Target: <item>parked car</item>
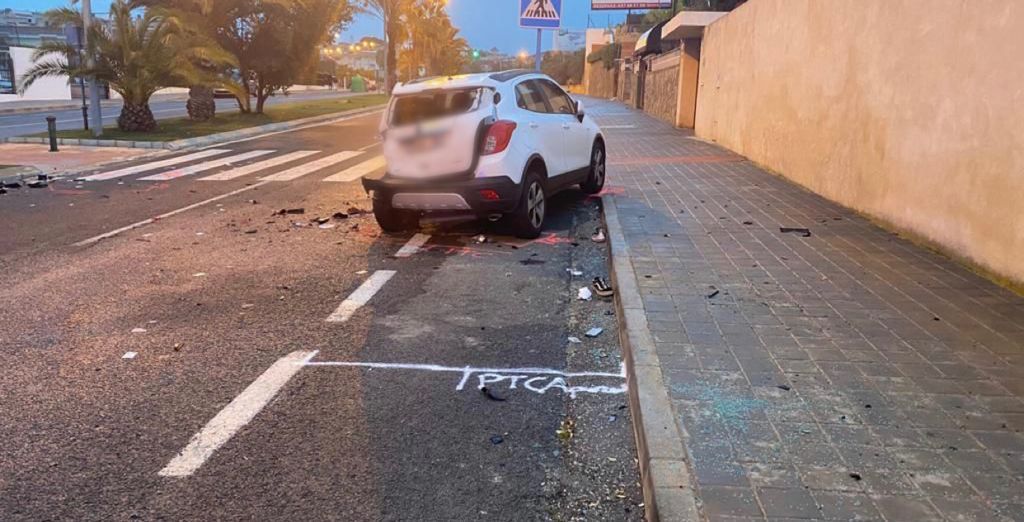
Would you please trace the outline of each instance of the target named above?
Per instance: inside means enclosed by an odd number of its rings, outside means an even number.
[[[583,103],[573,99],[546,75],[520,70],[425,79],[397,85],[380,125],[387,168],[384,174],[364,177],[363,186],[372,196],[374,214],[383,231],[396,232],[415,227],[423,214],[463,214],[491,220],[508,219],[518,237],[531,238],[539,236],[544,225],[549,198],[556,192],[577,185],[590,194],[599,192],[605,183],[605,141],[597,124],[584,113]]]

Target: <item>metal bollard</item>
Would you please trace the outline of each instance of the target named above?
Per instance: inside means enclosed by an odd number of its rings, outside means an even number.
[[[56,116],[47,116],[46,118],[49,136],[50,152],[58,152],[57,138],[56,133],[57,132],[56,125]]]

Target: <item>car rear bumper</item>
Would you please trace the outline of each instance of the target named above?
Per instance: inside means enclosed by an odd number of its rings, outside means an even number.
[[[508,177],[469,178],[454,180],[413,180],[393,177],[388,174],[368,176],[362,179],[363,188],[372,194],[374,199],[384,201],[394,208],[427,212],[438,211],[451,211],[472,213],[482,216],[500,213],[506,213],[514,209],[520,198],[522,188]],[[498,196],[497,200],[484,198],[484,191],[494,191]]]

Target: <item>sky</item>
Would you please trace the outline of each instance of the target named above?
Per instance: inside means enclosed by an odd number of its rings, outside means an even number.
[[[448,10],[455,26],[459,28],[463,37],[469,41],[471,47],[485,49],[496,47],[502,51],[513,54],[523,50],[534,51],[536,39],[536,30],[521,29],[518,25],[519,0],[449,0]],[[566,29],[581,30],[589,27],[603,27],[621,22],[625,18],[626,11],[590,11],[590,0],[563,0],[563,12],[562,27]],[[382,36],[383,30],[380,20],[368,15],[360,15],[341,36],[344,41],[354,41],[363,36]],[[40,11],[68,4],[67,0],[0,0],[0,8],[9,8]],[[108,4],[103,0],[93,0],[93,10],[97,12],[106,10]],[[542,48],[548,49],[551,45],[551,31],[545,31]]]

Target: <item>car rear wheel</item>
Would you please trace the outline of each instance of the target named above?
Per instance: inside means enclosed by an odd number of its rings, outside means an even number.
[[[606,176],[606,160],[605,151],[602,143],[598,141],[594,144],[591,157],[590,168],[588,178],[580,185],[582,190],[588,194],[597,194],[603,189]]]
[[[515,234],[520,238],[531,239],[539,237],[543,228],[546,211],[546,193],[541,176],[534,172],[529,172],[524,179],[521,199],[513,216],[513,225]]]
[[[387,233],[396,233],[405,231],[414,228],[418,226],[418,215],[411,211],[395,209],[388,203],[382,200],[373,199],[373,212],[376,220],[382,230]]]

